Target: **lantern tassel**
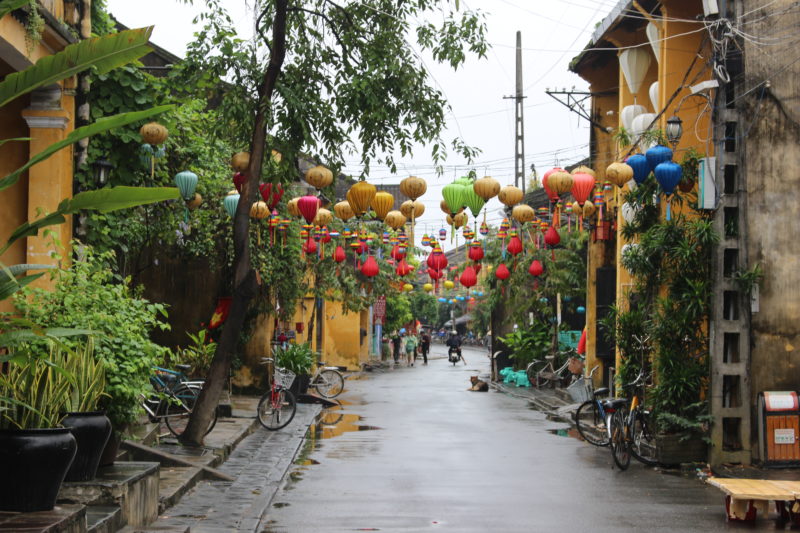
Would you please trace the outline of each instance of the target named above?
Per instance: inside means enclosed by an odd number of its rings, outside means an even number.
[[[671,195],[667,195],[666,200],[666,220],[669,221],[671,220],[671,211],[670,207],[671,205]]]

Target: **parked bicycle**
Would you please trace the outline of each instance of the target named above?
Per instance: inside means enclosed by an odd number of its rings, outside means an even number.
[[[296,377],[293,371],[274,365],[274,358],[263,358],[261,362],[268,365],[268,371],[270,366],[274,367],[274,373],[268,373],[271,388],[260,398],[257,409],[257,420],[268,430],[278,430],[289,424],[295,415],[296,411],[296,400],[289,388]]]
[[[567,386],[583,373],[583,359],[576,356],[575,352],[571,350],[545,356],[544,360],[540,359],[535,359],[527,365],[526,372],[529,382],[538,389],[549,385],[553,387],[560,386]],[[554,362],[563,359],[564,363],[559,367],[555,369]]]
[[[190,416],[202,389],[204,381],[200,380],[189,380],[186,374],[190,369],[190,365],[175,365],[176,370],[159,367],[154,367],[154,373],[150,378],[155,394],[143,398],[142,406],[146,412],[151,422],[156,423],[163,421],[171,433],[177,437],[181,436],[184,431]],[[205,434],[208,434],[214,427],[217,421],[217,413],[215,409],[213,415]]]
[[[642,369],[635,380],[623,387],[634,391],[630,402],[626,401],[614,414],[611,419],[610,428],[612,455],[617,466],[622,470],[627,470],[632,456],[644,464],[652,466],[658,464],[656,453],[655,438],[655,433],[651,420],[651,413],[643,407],[638,391],[644,389],[650,376]]]
[[[590,399],[582,403],[578,408],[575,414],[576,429],[585,441],[593,445],[602,447],[610,445],[610,434],[609,427],[611,416],[615,410],[615,406],[612,401],[604,397],[610,392],[607,386],[594,390],[592,378],[595,372],[600,368],[597,364],[590,372],[586,378],[586,386]]]
[[[317,368],[310,381],[310,386],[314,387],[319,394],[324,398],[331,399],[336,397],[344,391],[344,377],[337,367],[329,366],[325,366],[325,362],[319,361]]]

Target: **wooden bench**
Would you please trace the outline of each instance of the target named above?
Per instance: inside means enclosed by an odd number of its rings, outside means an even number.
[[[751,521],[755,520],[759,511],[765,516],[769,514],[769,502],[774,500],[779,520],[785,521],[789,519],[800,526],[800,481],[770,480],[743,479],[737,478],[712,478],[707,479],[707,483],[720,489],[726,494],[725,504],[728,518],[733,521]]]

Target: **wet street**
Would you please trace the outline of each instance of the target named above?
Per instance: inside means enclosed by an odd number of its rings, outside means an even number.
[[[626,473],[613,469],[609,449],[594,447],[556,431],[565,425],[546,420],[543,414],[529,408],[526,401],[493,391],[486,393],[468,392],[470,374],[488,374],[488,359],[483,351],[466,349],[464,354],[470,364],[453,366],[444,359],[433,359],[430,364],[366,374],[363,379],[348,381],[342,409],[326,411],[312,430],[299,458],[262,520],[261,531],[272,533],[378,531],[424,531],[438,529],[460,532],[526,532],[669,531],[673,532],[747,530],[755,528],[725,522],[722,493],[695,479],[660,473],[634,462]],[[759,518],[756,528],[775,529],[773,520]],[[435,346],[435,353],[444,354],[443,346]]]

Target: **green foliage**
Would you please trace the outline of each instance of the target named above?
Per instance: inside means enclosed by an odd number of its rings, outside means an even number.
[[[708,412],[708,402],[702,401],[685,406],[681,414],[677,414],[666,412],[658,413],[656,421],[657,425],[663,432],[680,434],[680,441],[686,441],[697,435],[701,435],[706,443],[712,444],[711,439],[707,436],[710,425],[713,421],[713,417]]]
[[[63,345],[52,343],[50,354],[50,361],[65,370],[72,379],[70,388],[64,407],[67,412],[89,412],[96,411],[102,398],[108,396],[105,392],[106,384],[105,367],[102,361],[96,358],[94,352],[95,341],[90,335],[86,340],[78,341],[72,350],[66,349]]]
[[[438,307],[436,299],[433,295],[418,291],[413,291],[409,296],[412,317],[417,320],[426,325],[431,325],[436,323],[438,312]]]
[[[179,347],[170,355],[168,364],[173,366],[177,364],[185,364],[191,366],[190,377],[201,378],[206,376],[217,347],[217,343],[211,340],[208,330],[204,328],[198,331],[196,335],[186,331],[186,333],[190,340],[190,344],[184,348]]]
[[[385,331],[390,333],[400,329],[414,318],[412,312],[411,303],[408,296],[404,293],[396,291],[391,291],[386,294],[386,312]]]
[[[149,378],[152,367],[163,358],[164,349],[151,341],[149,337],[153,329],[169,329],[162,319],[167,315],[163,305],[149,302],[138,296],[128,285],[129,280],[116,277],[108,265],[114,260],[111,252],[96,254],[89,248],[77,246],[77,255],[69,269],[54,270],[54,291],[26,288],[15,297],[17,307],[24,317],[44,326],[83,327],[98,332],[96,355],[104,364],[107,380],[108,399],[102,403],[116,428],[135,421],[140,409],[141,394],[146,394],[150,391]],[[74,341],[64,341],[67,346],[75,346]]]
[[[529,363],[536,359],[542,359],[551,352],[552,344],[552,329],[549,323],[534,320],[534,324],[529,327],[520,327],[500,339],[512,352],[510,356],[514,361],[516,370],[525,369]]]
[[[744,270],[740,270],[734,273],[733,278],[734,282],[742,293],[749,297],[752,293],[755,287],[759,285],[763,279],[764,274],[760,264],[757,264],[750,269]]]
[[[279,348],[275,350],[275,359],[277,366],[285,368],[292,371],[297,375],[310,375],[313,366],[315,361],[315,355],[308,343],[291,343],[285,348]]]

